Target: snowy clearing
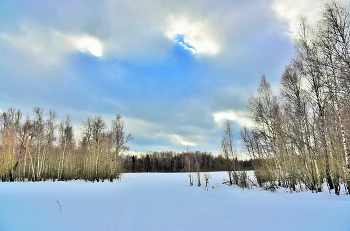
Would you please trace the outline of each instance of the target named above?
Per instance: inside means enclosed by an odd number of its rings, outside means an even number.
[[[0,183],[0,231],[25,230],[92,230],[153,230],[267,230],[350,230],[350,196],[343,194],[339,196],[325,192],[315,194],[310,192],[296,193],[287,193],[282,189],[274,193],[257,189],[243,191],[236,186],[229,186],[220,184],[227,174],[223,172],[212,173],[208,192],[203,187],[189,186],[187,174],[183,173],[136,173],[124,174],[121,182],[88,183],[80,181],[64,182],[33,182]]]

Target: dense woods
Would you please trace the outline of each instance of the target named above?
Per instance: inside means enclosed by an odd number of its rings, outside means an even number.
[[[201,172],[220,171],[227,171],[227,160],[223,155],[213,156],[210,152],[192,151],[185,151],[180,153],[169,151],[162,152],[148,152],[137,156],[133,155],[128,155],[124,156],[123,161],[123,170],[126,172],[196,172],[198,167]],[[240,169],[245,170],[253,170],[253,160],[241,160],[235,159],[234,161],[237,166],[240,166]]]
[[[299,23],[299,29],[294,36],[295,46],[295,56],[286,67],[281,77],[278,95],[274,95],[269,84],[263,75],[256,93],[251,95],[247,107],[251,117],[255,124],[254,128],[245,128],[241,130],[241,136],[246,150],[253,159],[264,159],[255,166],[258,185],[267,189],[274,190],[279,187],[286,187],[292,191],[309,190],[317,192],[322,191],[322,183],[326,183],[329,189],[339,195],[342,185],[346,193],[350,193],[349,156],[350,114],[350,14],[349,6],[342,2],[336,1],[328,1],[323,7],[315,25],[309,25],[306,18],[300,18]]]

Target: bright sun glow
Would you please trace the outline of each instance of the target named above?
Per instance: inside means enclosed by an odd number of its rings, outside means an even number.
[[[87,52],[94,56],[101,57],[103,54],[103,46],[101,42],[96,38],[88,35],[82,35],[84,36],[80,36],[72,38],[74,44],[76,48],[77,49],[82,52]]]

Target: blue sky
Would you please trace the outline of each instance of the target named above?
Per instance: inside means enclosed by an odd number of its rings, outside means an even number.
[[[121,114],[126,124],[126,131],[133,134],[135,140],[130,144],[131,150],[136,152],[169,150],[184,151],[188,145],[191,150],[205,150],[218,153],[223,128],[221,123],[226,119],[231,120],[237,139],[240,127],[251,124],[246,117],[245,108],[249,94],[255,90],[263,73],[276,91],[280,75],[293,55],[292,35],[297,17],[302,14],[312,18],[319,9],[321,1],[281,0],[252,1],[232,0],[210,1],[206,0],[178,1],[149,0],[141,1],[113,1],[109,0],[93,1],[46,1],[42,0],[26,1],[0,1],[0,110],[4,111],[13,106],[29,113],[34,106],[56,110],[59,121],[70,115],[78,134],[80,123],[89,116],[100,115],[110,122],[116,113]]]

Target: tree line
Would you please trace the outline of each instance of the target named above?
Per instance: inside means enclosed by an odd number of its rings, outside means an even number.
[[[187,151],[181,152],[166,151],[160,152],[148,152],[141,155],[125,155],[123,159],[123,168],[124,172],[196,172],[198,167],[198,170],[202,172],[219,171],[227,171],[228,169],[227,159],[222,155],[213,156],[211,152],[195,151]],[[237,158],[233,161],[243,170],[253,170],[253,164],[254,160],[238,160]]]
[[[73,127],[69,117],[59,123],[56,122],[57,117],[55,111],[50,110],[46,115],[43,109],[38,107],[34,108],[31,115],[24,116],[20,109],[11,108],[0,114],[0,177],[2,181],[21,181],[28,180],[33,181],[50,180],[62,180],[81,179],[91,181],[96,181],[108,179],[111,181],[120,177],[122,170],[122,155],[129,150],[127,143],[134,138],[129,134],[125,134],[124,129],[124,123],[120,115],[117,114],[109,127],[100,115],[89,117],[81,124],[81,137],[75,137]]]
[[[46,114],[40,106],[33,108],[32,114],[23,115],[22,110],[11,107],[7,111],[0,114],[0,181],[19,181],[64,180],[81,179],[89,181],[111,180],[118,179],[123,172],[185,172],[206,171],[227,171],[227,159],[220,155],[215,157],[210,152],[188,151],[180,153],[172,152],[150,152],[140,155],[128,155],[129,147],[127,143],[133,139],[132,134],[124,134],[124,123],[120,115],[116,115],[109,128],[106,122],[100,115],[89,117],[81,124],[80,137],[74,137],[74,129],[69,116],[64,120],[58,123],[55,111],[50,110]],[[243,169],[252,169],[252,161],[234,160]]]
[[[344,2],[332,0],[324,4],[315,24],[310,25],[305,17],[300,18],[298,31],[294,34],[295,56],[286,67],[281,77],[278,94],[274,94],[265,76],[262,77],[256,93],[251,95],[247,107],[250,116],[256,125],[252,128],[242,128],[241,135],[245,149],[253,159],[261,159],[255,167],[255,173],[258,185],[267,189],[274,190],[279,187],[286,187],[292,191],[309,190],[316,192],[322,191],[324,183],[338,195],[343,185],[345,193],[350,194],[349,154],[350,116],[350,9]]]

